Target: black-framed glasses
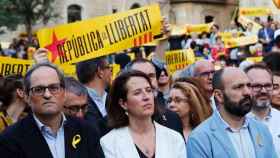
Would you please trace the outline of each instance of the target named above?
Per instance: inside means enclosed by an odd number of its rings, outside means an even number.
[[[167,104],[171,104],[173,102],[177,104],[178,104],[182,102],[186,102],[189,100],[187,98],[175,97],[174,98],[170,97],[167,99]]]
[[[84,113],[87,112],[88,108],[88,104],[84,104],[82,105],[72,105],[64,106],[65,110],[66,109],[71,113],[76,113],[80,112],[80,111]]]
[[[273,90],[279,90],[280,89],[280,85],[275,83],[273,85]]]
[[[60,83],[54,83],[56,84],[51,84],[47,86],[43,86],[41,85],[30,88],[30,90],[28,91],[30,91],[32,95],[37,96],[43,96],[45,93],[47,88],[49,92],[53,95],[55,95],[59,93],[63,89]]]
[[[216,70],[211,70],[213,71],[209,71],[203,72],[198,74],[197,76],[202,77],[209,77],[210,75],[214,75],[215,71]]]
[[[251,84],[251,89],[254,91],[258,92],[262,90],[263,88],[267,91],[272,91],[274,89],[274,85],[270,83],[265,83],[267,84]]]

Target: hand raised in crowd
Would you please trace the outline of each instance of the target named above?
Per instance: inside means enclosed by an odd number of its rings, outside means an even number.
[[[39,48],[38,50],[34,52],[33,57],[34,60],[36,64],[41,63],[49,62],[48,56],[47,53],[48,55],[48,50],[44,48]]]

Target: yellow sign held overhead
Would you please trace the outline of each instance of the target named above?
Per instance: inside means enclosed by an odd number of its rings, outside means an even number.
[[[199,33],[206,32],[210,32],[210,30],[213,24],[214,24],[212,21],[211,23],[205,24],[187,24],[186,27],[186,31],[188,34],[193,33]]]
[[[175,71],[183,69],[188,65],[194,63],[195,61],[195,56],[193,50],[189,49],[185,49],[181,50],[177,50],[165,52],[165,61],[167,65],[167,69],[170,74],[173,74]]]
[[[256,43],[258,42],[258,38],[257,35],[252,35],[250,36],[245,36],[236,38],[232,38],[224,40],[225,48],[232,48],[236,47],[243,46]]]
[[[19,74],[23,76],[24,76],[27,71],[31,66],[33,63],[33,61],[31,60],[15,59],[16,58],[6,57],[0,57],[0,75],[5,76],[13,74]]]
[[[239,8],[239,15],[250,16],[265,16],[271,14],[272,12],[269,8],[263,7],[253,7],[251,8]]]
[[[40,46],[48,49],[52,54],[51,61],[59,64],[70,63],[74,63],[85,60],[111,54],[129,48],[144,44],[152,41],[154,36],[160,34],[161,30],[161,23],[162,19],[160,14],[160,10],[158,4],[152,5],[106,16],[98,17],[88,20],[86,20],[69,24],[61,25],[51,28],[46,28],[38,31],[38,35]]]

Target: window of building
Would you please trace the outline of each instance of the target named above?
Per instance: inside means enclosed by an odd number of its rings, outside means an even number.
[[[142,7],[139,5],[141,4],[135,3],[134,3],[130,8],[130,9],[134,9]]]
[[[74,22],[76,21],[80,21],[81,19],[81,10],[82,10],[81,6],[74,4],[72,5],[70,5],[67,9],[68,23]]]
[[[205,21],[204,19],[205,23],[208,23],[213,22],[214,18],[214,17],[210,15],[206,15],[208,16],[205,16]]]

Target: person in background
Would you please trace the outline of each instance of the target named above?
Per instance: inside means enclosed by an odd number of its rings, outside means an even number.
[[[98,57],[100,58],[89,59],[91,60],[82,61],[76,64],[76,68],[77,76],[78,80],[87,88],[88,94],[88,109],[86,114],[85,117],[86,120],[93,124],[98,124],[98,125],[101,135],[105,135],[110,129],[107,128],[107,117],[106,119],[107,113],[106,109],[107,99],[107,94],[106,89],[110,86],[111,82],[112,74],[112,68],[108,61],[107,61],[105,57]]]
[[[24,111],[27,107],[27,105],[24,99],[23,83],[23,79],[21,75],[9,75],[4,78],[1,89],[0,93],[2,105],[0,108],[0,132],[12,124],[16,123],[19,120],[26,116],[26,112],[25,114]]]
[[[260,122],[247,117],[246,115],[251,109],[253,102],[251,94],[251,85],[249,79],[245,73],[238,68],[232,67],[226,67],[226,68],[219,70],[214,74],[213,81],[214,94],[216,103],[218,107],[211,116],[197,127],[193,131],[189,137],[187,145],[187,156],[190,158],[244,158],[277,158],[271,135],[266,126]]]
[[[156,112],[157,112],[154,100],[154,96],[152,84],[149,77],[145,73],[133,70],[121,73],[114,81],[109,95],[108,116],[108,122],[110,127],[114,129],[101,138],[100,142],[106,158],[153,158],[157,157],[162,158],[186,158],[186,153],[184,141],[180,134],[159,124],[153,119]]]
[[[210,104],[205,95],[206,95],[205,92],[198,79],[194,78],[183,78],[185,79],[176,80],[172,86],[170,91],[169,98],[167,101],[168,103],[168,107],[173,111],[177,113],[181,119],[182,122],[185,141],[187,144],[187,140],[189,135],[192,130],[211,115],[212,111]]]
[[[271,101],[272,107],[278,110],[280,110],[280,72],[274,72],[273,75],[273,88],[272,97]]]
[[[76,117],[83,119],[87,111],[88,107],[88,98],[87,89],[78,81],[75,78],[71,77],[65,77],[65,83],[66,99],[64,105],[64,113],[71,116]]]
[[[248,115],[248,116],[265,124],[269,129],[273,139],[273,142],[279,158],[280,156],[280,138],[279,140],[280,132],[280,127],[279,123],[280,117],[280,111],[272,107],[271,103],[272,101],[273,88],[277,88],[273,86],[273,78],[272,73],[265,65],[259,64],[255,64],[246,68],[245,71],[247,74],[251,82],[251,86],[254,103],[251,111]]]

